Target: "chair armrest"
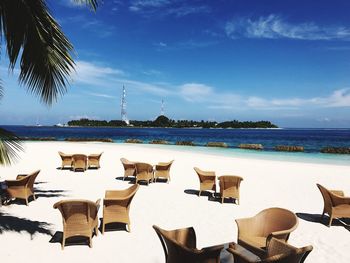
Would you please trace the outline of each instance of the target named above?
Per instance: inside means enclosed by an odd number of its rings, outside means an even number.
[[[269,243],[271,240],[273,238],[286,240],[287,241],[289,237],[290,233],[295,229],[291,228],[293,229],[281,230],[283,231],[277,231],[270,233],[266,239],[266,247],[268,247]],[[284,236],[287,236],[287,238],[284,238]]]
[[[335,194],[332,190],[332,192],[330,192],[330,197],[331,195],[332,202],[334,206],[345,204],[349,204],[350,206],[350,197],[345,197],[344,194],[342,195]]]
[[[17,187],[22,186],[24,187],[25,186],[24,179],[26,178],[21,178],[23,179],[15,180],[5,180],[5,182],[8,188],[11,187]]]
[[[238,251],[231,247],[226,250],[233,255],[235,261],[242,262],[253,263],[257,262],[261,262],[261,259],[257,256],[246,250],[247,251]]]
[[[341,190],[330,190],[330,192],[336,195],[344,197],[345,196],[343,191]]]
[[[206,247],[199,250],[195,249],[194,251],[193,249],[193,253],[197,254],[200,258],[204,259],[211,258],[219,258],[221,252],[224,247],[224,245],[216,245],[214,246]]]

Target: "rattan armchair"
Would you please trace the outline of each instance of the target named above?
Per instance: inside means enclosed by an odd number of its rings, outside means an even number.
[[[196,235],[194,230],[192,227],[168,231],[160,228],[154,225],[153,227],[155,230],[161,242],[165,255],[166,260],[164,261],[167,263],[220,263],[220,253],[224,246],[220,245],[198,249],[196,247]]]
[[[226,176],[221,176],[218,178],[219,180],[220,189],[221,203],[223,203],[225,198],[234,198],[238,205],[240,196],[239,194],[240,184],[243,179],[242,177],[236,176],[224,175]]]
[[[214,191],[215,194],[216,192],[216,176],[214,171],[203,171],[200,169],[196,167],[194,167],[194,169],[196,172],[199,178],[200,184],[199,196],[200,196],[202,191],[209,191],[207,190]]]
[[[88,157],[88,168],[96,167],[98,170],[100,167],[100,159],[103,153],[102,151],[100,154],[90,154]]]
[[[323,197],[324,203],[324,207],[322,215],[322,220],[326,212],[329,216],[329,222],[328,226],[331,226],[334,217],[335,218],[350,218],[350,197],[346,197],[344,196],[344,192],[339,190],[329,190],[319,184],[316,185],[319,189]]]
[[[170,169],[172,164],[174,160],[173,160],[169,162],[161,162],[156,165],[155,164],[154,176],[154,180],[157,181],[157,178],[165,178],[167,179],[167,183],[169,183],[170,179]]]
[[[234,263],[253,263],[257,262],[262,263],[303,263],[313,248],[311,245],[300,248],[297,248],[283,241],[279,240],[275,238],[272,238],[269,243],[267,250],[266,257],[261,258],[253,254],[236,244],[230,244],[227,250],[228,251],[233,254],[234,259]]]
[[[131,224],[129,216],[129,211],[131,202],[137,191],[140,185],[136,184],[124,190],[110,190],[106,191],[105,196],[103,200],[103,211],[102,232],[103,235],[105,231],[105,225],[109,223],[123,223],[127,224],[128,228],[128,232],[131,232]]]
[[[127,177],[132,176],[136,177],[136,168],[135,163],[130,161],[125,158],[122,158],[120,159],[124,168],[124,175],[123,180]]]
[[[270,208],[263,210],[253,217],[249,218],[237,219],[236,221],[238,228],[238,244],[244,247],[260,257],[266,256],[266,248],[268,247],[270,240],[274,237],[283,241],[287,241],[291,232],[295,230],[298,225],[298,219],[294,213],[288,210],[281,208]]]
[[[149,182],[153,180],[153,166],[147,163],[135,163],[136,167],[136,183],[138,183],[140,181],[146,181],[148,186],[149,184]]]
[[[36,199],[34,191],[34,183],[36,178],[40,172],[40,170],[38,170],[30,174],[24,175],[25,174],[19,175],[17,176],[16,180],[6,180],[5,182],[7,186],[7,193],[10,199],[13,198],[24,199],[27,206],[28,206],[28,201],[30,196],[33,196],[34,201]]]
[[[75,154],[73,155],[72,156],[72,166],[74,171],[79,170],[86,171],[87,167],[87,156],[83,154]]]
[[[61,169],[64,169],[62,168],[69,166],[67,167],[72,168],[72,155],[64,154],[65,153],[58,151],[60,152],[58,152],[62,160]]]
[[[89,247],[92,247],[92,237],[94,233],[98,236],[98,212],[100,204],[100,199],[94,202],[87,200],[72,199],[74,200],[63,200],[55,203],[53,207],[61,212],[63,223],[63,235],[61,247],[63,250],[65,245],[67,238],[77,236],[81,236],[89,238]]]

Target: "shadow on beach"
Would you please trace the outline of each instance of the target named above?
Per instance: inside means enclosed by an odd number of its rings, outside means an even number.
[[[214,194],[208,191],[202,191],[200,197],[206,196],[208,199],[208,201],[217,202],[221,203],[221,197],[219,193],[214,193]],[[188,189],[184,190],[184,193],[192,195],[196,195],[197,196],[199,195],[199,191],[197,190],[191,189]],[[224,203],[231,203],[235,204],[235,199],[233,198],[225,198],[224,201]]]
[[[322,219],[322,215],[320,214],[316,214],[300,213],[296,213],[297,217],[301,219],[309,222],[321,224],[327,226],[328,226],[329,220],[329,218],[326,214]],[[331,226],[341,226],[350,231],[350,220],[349,218],[339,219],[334,218]]]
[[[89,238],[81,236],[76,236],[72,237],[66,238],[65,247],[74,245],[80,245],[89,246]],[[56,231],[55,233],[49,241],[51,243],[58,243],[62,244],[63,240],[63,232],[59,231]]]
[[[41,198],[48,198],[63,197],[67,195],[63,194],[63,193],[67,191],[63,190],[40,190],[35,188],[34,191],[36,199]],[[25,200],[16,198],[17,199],[14,199],[7,201],[6,205],[14,205],[12,204],[21,205],[25,205]],[[29,203],[33,201],[35,201],[33,196],[28,197],[28,201]]]
[[[8,231],[12,231],[20,233],[24,231],[25,232],[30,234],[32,240],[34,235],[38,233],[52,236],[52,232],[49,228],[51,224],[47,223],[48,222],[33,221],[25,218],[21,218],[9,215],[10,214],[0,212],[0,234],[1,234]]]

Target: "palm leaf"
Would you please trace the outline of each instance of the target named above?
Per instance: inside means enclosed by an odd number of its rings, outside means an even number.
[[[20,151],[23,151],[23,148],[20,142],[18,137],[11,132],[8,131],[2,128],[0,128],[0,165],[8,165],[17,160],[18,158],[18,154],[16,154]]]
[[[61,28],[50,14],[44,0],[29,1],[25,0],[0,0],[0,33],[3,34],[6,40],[8,57],[10,62],[10,69],[14,69],[19,55],[21,53],[19,82],[27,87],[30,92],[40,97],[41,101],[50,106],[58,97],[66,92],[68,83],[68,78],[71,72],[74,68],[74,63],[71,54],[73,47],[61,30]]]
[[[96,11],[96,10],[98,6],[98,1],[96,0],[73,0],[76,2],[80,4],[85,4],[91,8],[92,10]]]

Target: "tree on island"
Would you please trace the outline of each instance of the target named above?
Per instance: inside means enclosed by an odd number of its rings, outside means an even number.
[[[257,122],[249,121],[241,121],[235,120],[231,121],[227,121],[219,123],[214,121],[208,121],[200,120],[202,121],[186,120],[177,120],[177,121],[170,119],[164,115],[160,115],[153,121],[149,120],[145,121],[131,120],[130,125],[134,127],[158,127],[181,128],[278,128],[277,126],[269,121],[255,121]],[[72,120],[68,122],[69,127],[70,126],[99,127],[126,127],[127,125],[124,121],[120,120],[113,120],[109,121],[103,120],[90,120],[85,118],[78,120]]]
[[[50,12],[45,0],[0,0],[0,33],[4,38],[6,46],[6,51],[9,61],[9,69],[12,73],[20,56],[20,71],[18,80],[20,84],[26,86],[27,90],[36,96],[38,96],[43,103],[50,106],[57,101],[59,95],[66,93],[68,84],[68,78],[74,69],[75,64],[72,57],[73,47]],[[17,152],[22,149],[19,139],[16,135],[4,129],[0,129],[0,165],[10,164],[17,156]],[[85,4],[95,11],[97,7],[97,0],[74,0],[76,3]],[[1,80],[0,83],[0,96],[3,96],[3,88]]]

